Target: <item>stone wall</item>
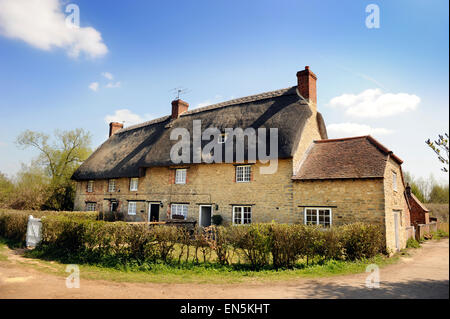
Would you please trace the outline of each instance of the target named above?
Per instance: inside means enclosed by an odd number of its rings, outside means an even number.
[[[304,159],[307,154],[307,150],[312,144],[314,140],[320,140],[321,137],[317,121],[317,115],[316,106],[311,102],[309,107],[311,108],[312,114],[307,121],[301,137],[293,156],[293,175],[295,175],[299,168],[303,159]]]
[[[259,168],[264,165],[259,163],[252,165],[252,181],[244,183],[235,183],[235,164],[193,164],[187,165],[187,184],[180,185],[173,182],[174,169],[166,167],[147,168],[145,177],[140,178],[138,192],[129,192],[130,178],[116,179],[116,192],[108,193],[108,180],[95,180],[93,193],[86,193],[87,181],[78,182],[75,209],[84,210],[87,201],[96,202],[99,211],[108,211],[111,203],[106,199],[116,199],[119,203],[118,210],[125,215],[127,221],[147,221],[149,202],[163,203],[160,209],[160,220],[166,220],[169,213],[170,203],[189,203],[188,219],[198,220],[200,204],[209,204],[213,206],[213,214],[221,214],[227,224],[232,221],[232,205],[251,205],[253,222],[269,222],[273,220],[282,223],[292,223],[299,219],[293,213],[292,159],[279,159],[278,164],[278,171],[274,174],[260,174]],[[130,200],[137,201],[137,214],[128,216],[128,204]]]
[[[383,181],[380,177],[379,179],[353,179],[301,181],[294,182],[294,201],[296,216],[298,216],[298,222],[304,223],[304,212],[306,207],[312,207],[323,206],[332,208],[332,225],[340,225],[357,222],[365,222],[383,225],[385,210],[383,185]]]
[[[406,227],[410,227],[410,215],[405,196],[405,188],[400,165],[391,158],[389,158],[386,165],[384,180],[384,188],[386,203],[386,214],[385,218],[386,238],[386,245],[392,252],[396,251],[394,214],[399,214],[400,219],[399,230],[399,239],[400,249],[406,248],[407,234]],[[393,172],[396,173],[397,179],[397,190],[394,189],[393,182]]]

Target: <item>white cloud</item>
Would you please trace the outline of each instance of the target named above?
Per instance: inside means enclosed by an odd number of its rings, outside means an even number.
[[[365,118],[378,118],[390,116],[416,109],[417,106],[420,102],[420,98],[416,95],[404,93],[399,93],[395,94],[391,93],[384,93],[379,89],[368,89],[356,95],[354,94],[345,94],[332,98],[329,103],[329,106],[344,109],[346,114],[351,116]]]
[[[7,146],[7,143],[0,141],[0,147],[2,147]]]
[[[113,80],[114,76],[112,74],[108,72],[103,72],[101,75],[107,79],[109,80]]]
[[[54,48],[62,48],[66,50],[69,56],[76,57],[83,53],[92,58],[103,56],[108,52],[108,48],[103,42],[101,34],[95,29],[91,27],[75,27],[66,24],[66,17],[63,11],[62,1],[56,0],[0,0],[0,34],[7,37],[21,40],[36,48],[49,51]]]
[[[91,89],[93,91],[98,91],[99,85],[99,83],[98,82],[94,82],[89,85],[89,89]]]
[[[114,114],[110,115],[106,115],[104,119],[106,123],[115,122],[120,122],[120,123],[124,122],[125,126],[127,126],[141,123],[149,120],[155,117],[149,114],[146,114],[143,116],[133,113],[128,109],[119,109],[114,112]]]
[[[121,82],[119,81],[114,83],[112,82],[111,82],[105,85],[106,88],[117,88],[121,87]]]
[[[327,126],[327,131],[330,138],[335,138],[356,136],[369,135],[379,136],[383,135],[387,135],[393,133],[393,131],[385,128],[373,128],[368,125],[353,123],[338,123],[336,124],[331,124]]]

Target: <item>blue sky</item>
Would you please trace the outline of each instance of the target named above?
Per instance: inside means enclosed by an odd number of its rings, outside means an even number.
[[[369,132],[404,160],[404,169],[418,176],[427,177],[431,174],[443,182],[449,175],[441,172],[439,162],[423,141],[449,129],[449,100],[449,41],[448,1],[193,1],[173,1],[155,2],[134,0],[121,3],[114,1],[0,0],[0,171],[11,176],[37,153],[18,149],[14,143],[16,136],[26,129],[51,133],[56,129],[84,128],[92,133],[95,148],[107,138],[108,129],[107,120],[122,117],[126,125],[169,114],[173,88],[181,86],[190,89],[182,98],[190,103],[190,108],[295,85],[297,72],[307,65],[318,75],[318,107],[329,127],[330,138]],[[61,22],[66,4],[77,4],[80,11],[80,35],[69,34]],[[380,28],[366,28],[366,6],[373,3],[380,7]],[[373,105],[376,112],[364,112]]]

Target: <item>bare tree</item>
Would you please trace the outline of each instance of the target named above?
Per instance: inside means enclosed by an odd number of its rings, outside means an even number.
[[[448,172],[449,160],[449,137],[448,133],[444,133],[444,135],[438,135],[438,139],[433,142],[429,139],[425,143],[437,154],[438,158],[439,161],[444,164],[444,166],[441,170],[445,172]]]

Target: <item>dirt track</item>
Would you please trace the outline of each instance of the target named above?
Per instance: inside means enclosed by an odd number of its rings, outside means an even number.
[[[301,279],[284,282],[273,282],[267,283],[223,285],[193,284],[118,283],[96,280],[81,280],[81,288],[68,289],[65,285],[65,278],[41,272],[30,267],[17,264],[14,259],[22,258],[9,251],[8,259],[13,262],[0,262],[0,298],[187,298],[191,299],[202,298],[362,298],[449,298],[449,240],[431,241],[424,244],[422,249],[414,250],[409,258],[404,258],[398,263],[384,267],[380,271],[380,288],[365,288],[366,273],[315,279]]]

